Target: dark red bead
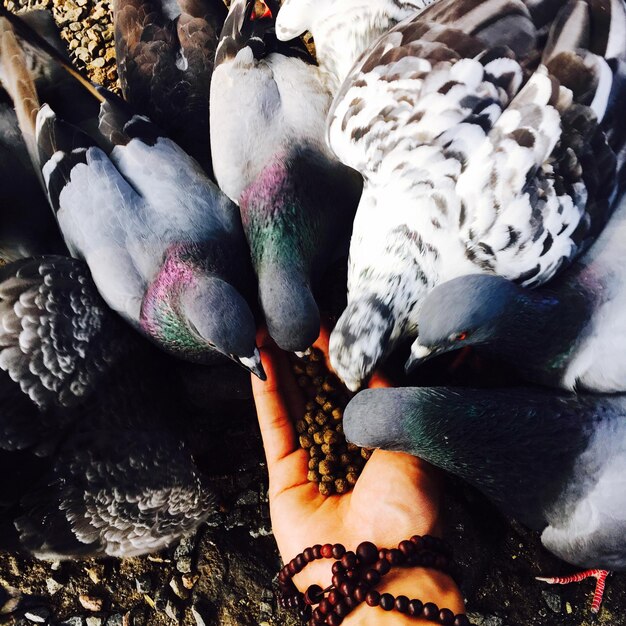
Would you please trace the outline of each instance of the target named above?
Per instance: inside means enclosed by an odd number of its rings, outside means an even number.
[[[323,592],[322,588],[318,585],[314,584],[308,587],[304,595],[304,599],[306,604],[310,605],[317,604],[322,600],[323,596]]]
[[[348,571],[345,575],[348,580],[356,581],[360,579],[360,575],[358,571],[355,569],[351,569],[353,570]]]
[[[315,560],[315,558],[313,548],[306,548],[302,554],[306,562],[309,563]]]
[[[332,557],[336,559],[341,559],[345,553],[346,551],[345,547],[341,544],[334,544],[332,548]]]
[[[443,626],[453,626],[455,617],[453,612],[449,609],[445,608],[440,610],[439,615],[439,620]]]
[[[359,584],[355,590],[353,596],[355,600],[359,603],[362,603],[365,599],[368,591],[368,587],[362,584]]]
[[[422,537],[418,535],[415,535],[410,538],[410,540],[418,550],[423,548],[424,546],[424,542]]]
[[[455,620],[454,621],[453,626],[471,626],[471,624],[468,617],[464,614],[459,614],[455,616]]]
[[[315,559],[320,559],[322,556],[321,552],[322,550],[322,545],[320,544],[315,544],[312,549],[315,557]]]
[[[381,576],[376,570],[370,569],[365,574],[365,582],[370,586],[375,586],[380,582]]]
[[[395,602],[395,608],[401,613],[408,613],[409,600],[408,597],[402,595],[396,597]]]
[[[374,566],[374,568],[382,577],[390,571],[391,567],[390,562],[385,559],[376,562]]]
[[[333,586],[338,590],[342,583],[346,581],[345,576],[344,576],[340,574],[335,574],[334,576],[333,574],[331,581]]]
[[[340,616],[334,613],[327,616],[326,620],[326,624],[329,626],[340,626],[343,621],[343,617]]]
[[[339,588],[340,593],[345,597],[347,597],[351,596],[354,591],[356,587],[354,583],[349,581],[342,582]]]
[[[334,607],[334,612],[341,617],[345,617],[350,611],[350,610],[347,603],[345,599],[340,602]]]
[[[347,569],[353,569],[357,564],[357,558],[355,553],[351,551],[345,553],[341,559],[341,564]]]
[[[325,617],[318,608],[317,608],[313,610],[312,617],[315,621],[316,620],[323,622],[325,618]]]
[[[335,590],[331,590],[328,595],[327,598],[331,605],[335,605],[340,601],[342,597],[340,593]]]
[[[281,569],[278,575],[278,580],[282,583],[286,583],[289,579],[289,573],[284,571],[284,569]]]
[[[356,555],[362,565],[369,565],[373,563],[377,560],[378,556],[378,548],[371,542],[363,542],[356,548]]]
[[[293,560],[287,565],[290,577],[291,576],[295,576],[298,572],[298,570],[296,564],[294,560]]]
[[[391,549],[386,556],[387,560],[392,566],[396,566],[402,564],[404,561],[404,555],[397,549]]]
[[[367,593],[365,602],[366,601],[367,605],[371,607],[377,607],[380,603],[381,596],[379,592],[375,590],[372,590]]]
[[[322,558],[331,558],[333,555],[333,545],[331,544],[324,544],[321,549],[320,551]]]
[[[388,593],[383,593],[380,598],[380,607],[386,611],[390,611],[394,608],[395,604],[394,596]]]
[[[408,614],[411,616],[420,616],[422,612],[423,608],[423,603],[418,599],[410,600],[408,608]]]
[[[333,608],[329,601],[325,598],[323,599],[322,599],[318,606],[319,610],[322,614],[326,615],[332,612]]]
[[[378,555],[378,559],[381,560],[386,559],[389,550],[385,548],[381,548],[383,549],[380,549]]]
[[[358,602],[352,597],[347,597],[349,598],[345,598],[344,602],[348,613],[352,611],[358,604]]]
[[[298,569],[298,571],[302,571],[307,564],[307,562],[303,554],[303,552],[295,557],[295,562]]]
[[[429,602],[424,604],[423,611],[423,616],[427,619],[433,621],[437,620],[439,616],[439,608],[435,603]]]
[[[342,574],[346,571],[344,567],[340,561],[337,561],[332,565],[331,570],[332,574]]]
[[[411,541],[407,540],[406,540],[399,543],[398,548],[403,554],[406,557],[414,553],[415,549],[414,545]]]

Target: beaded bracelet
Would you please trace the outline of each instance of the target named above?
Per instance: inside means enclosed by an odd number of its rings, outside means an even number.
[[[396,549],[380,549],[370,542],[362,542],[353,553],[340,544],[318,544],[303,551],[282,568],[278,576],[280,592],[279,601],[281,607],[295,609],[312,626],[339,626],[347,615],[363,602],[372,607],[380,606],[385,611],[396,610],[409,616],[422,618],[447,626],[472,626],[465,614],[455,614],[448,608],[440,609],[436,604],[402,596],[395,597],[388,593],[380,594],[375,588],[392,567],[404,566],[433,568],[449,574],[451,565],[450,551],[443,541],[435,537],[414,535],[410,540],[401,541]],[[332,568],[332,584],[324,590],[318,585],[310,585],[305,593],[298,591],[292,579],[309,563],[322,558],[335,559]]]

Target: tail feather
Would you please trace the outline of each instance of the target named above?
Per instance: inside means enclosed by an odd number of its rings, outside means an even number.
[[[282,42],[277,38],[275,29],[276,19],[280,6],[278,0],[265,0],[262,10],[257,9],[255,0],[235,0],[231,3],[228,16],[223,27],[216,55],[215,67],[236,57],[243,48],[250,48],[255,58],[259,59],[267,56],[273,52],[279,52],[283,55],[298,57],[310,63],[315,63],[313,59],[302,42],[298,38],[288,42]]]

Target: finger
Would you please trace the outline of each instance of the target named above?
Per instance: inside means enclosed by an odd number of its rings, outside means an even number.
[[[262,362],[267,374],[267,380],[263,382],[252,376],[252,386],[270,477],[274,474],[279,463],[298,448],[297,434],[293,422],[293,416],[302,415],[303,409],[302,399],[289,366],[286,354],[279,350],[269,339],[261,337],[262,341],[258,341]],[[298,481],[301,476],[293,476],[293,481]]]

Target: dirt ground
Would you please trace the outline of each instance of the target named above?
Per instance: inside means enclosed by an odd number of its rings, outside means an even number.
[[[196,385],[198,414],[185,417],[199,447],[199,464],[212,479],[219,496],[219,509],[214,519],[190,540],[159,555],[122,560],[108,559],[46,564],[17,553],[0,553],[0,624],[30,625],[40,623],[76,626],[158,626],[176,623],[192,626],[296,626],[298,621],[278,608],[273,592],[280,563],[271,532],[267,499],[267,483],[260,438],[251,401],[245,398],[217,407],[207,398],[209,381],[203,380]],[[454,549],[463,590],[472,622],[478,626],[626,626],[626,576],[610,577],[600,615],[594,622],[589,611],[593,582],[554,588],[533,580],[536,575],[563,575],[574,571],[543,550],[537,535],[505,519],[479,494],[455,481],[447,481],[446,536]],[[107,1],[83,0],[24,0],[17,5],[51,7],[78,66],[88,69],[93,77],[111,84],[117,79]]]

